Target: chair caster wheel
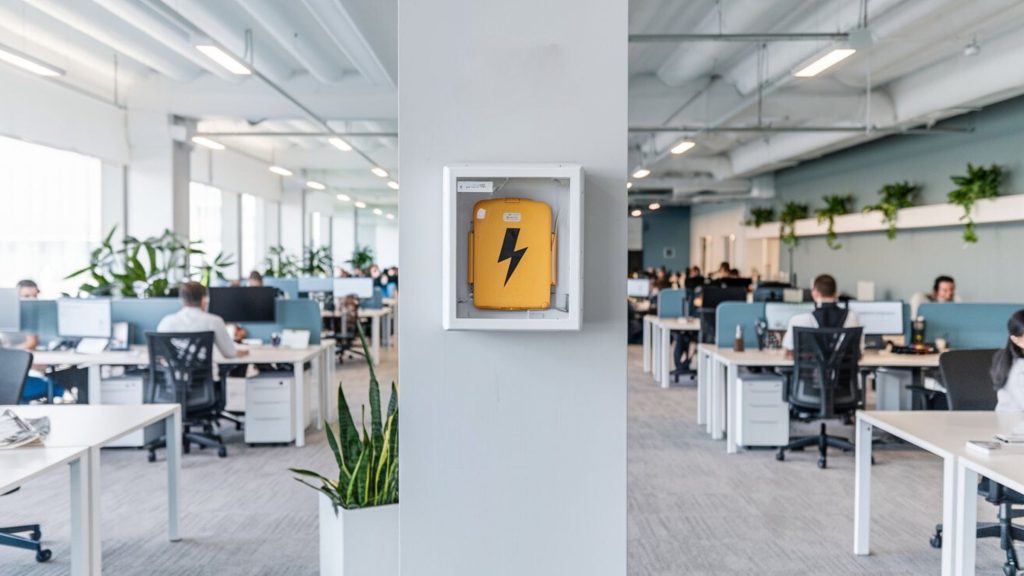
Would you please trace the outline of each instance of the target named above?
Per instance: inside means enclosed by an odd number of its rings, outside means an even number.
[[[150,453],[147,458],[148,460],[148,462],[152,463],[156,462],[156,457],[155,453]]]
[[[937,549],[941,549],[943,540],[941,534],[935,534],[930,538],[929,542],[932,548]]]
[[[42,563],[49,561],[52,557],[52,552],[48,549],[40,549],[36,554],[35,558],[37,562]]]
[[[785,459],[785,453],[780,451],[780,452],[777,453],[776,456],[777,461],[784,461]]]
[[[819,458],[817,462],[817,465],[819,469],[825,469],[827,465],[825,459],[823,458]]]
[[[218,457],[223,458],[227,457],[227,451],[226,447],[219,447],[218,450]]]
[[[1017,568],[1009,563],[1003,564],[1003,570],[1004,576],[1017,576]]]

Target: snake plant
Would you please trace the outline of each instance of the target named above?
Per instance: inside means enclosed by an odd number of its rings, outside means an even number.
[[[912,207],[915,194],[921,187],[906,181],[884,184],[878,192],[881,198],[878,204],[871,205],[864,207],[862,211],[866,213],[874,211],[881,212],[883,216],[883,222],[887,224],[887,237],[891,240],[897,237],[897,214],[900,209]]]
[[[780,230],[780,238],[782,242],[791,247],[796,246],[798,239],[795,232],[795,222],[800,219],[807,218],[809,213],[809,209],[808,205],[790,201],[785,204],[779,216],[781,225]]]
[[[327,439],[338,467],[337,477],[327,477],[312,471],[295,468],[288,469],[298,475],[295,479],[327,496],[335,508],[356,509],[397,503],[399,492],[398,396],[395,384],[391,384],[391,393],[385,416],[381,417],[380,389],[364,333],[357,322],[357,330],[370,373],[370,431],[365,430],[366,405],[363,406],[361,435],[355,425],[343,390],[339,384],[338,405],[338,430],[336,434],[325,421]],[[310,483],[307,478],[320,484]]]
[[[826,238],[826,242],[829,247],[834,250],[840,249],[842,245],[836,242],[837,235],[834,231],[834,220],[836,216],[848,214],[852,211],[854,197],[851,193],[844,195],[828,195],[823,197],[826,206],[815,211],[818,223],[828,222]]]
[[[951,176],[952,182],[957,185],[956,189],[948,193],[948,201],[963,208],[964,213],[960,220],[965,222],[963,237],[966,243],[976,243],[978,239],[971,213],[974,203],[979,200],[999,197],[1001,183],[1005,174],[1003,168],[994,164],[988,167],[978,166],[968,163],[966,175]]]

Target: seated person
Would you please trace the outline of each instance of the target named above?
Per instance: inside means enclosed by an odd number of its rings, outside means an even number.
[[[815,312],[795,315],[791,318],[783,339],[782,345],[787,358],[792,358],[795,345],[793,331],[794,327],[819,328],[850,328],[860,326],[858,319],[854,313],[837,305],[838,293],[836,281],[831,275],[823,274],[815,278],[812,288],[812,297],[815,303]],[[861,346],[863,350],[863,341]]]
[[[961,301],[956,292],[956,286],[955,281],[951,276],[941,275],[934,280],[932,293],[919,292],[914,294],[910,301],[911,315],[912,319],[917,317],[918,309],[920,305],[927,302],[934,303],[959,302]]]
[[[264,287],[263,279],[262,275],[258,271],[254,270],[249,274],[248,280],[248,287]]]
[[[722,261],[717,271],[711,273],[709,277],[713,279],[719,279],[729,277],[732,269],[729,262]]]
[[[1007,325],[1009,334],[1006,345],[995,354],[990,374],[997,391],[998,402],[995,411],[1018,412],[1024,412],[1024,310],[1018,310],[1009,319]]]
[[[26,379],[22,394],[22,398],[24,402],[47,399],[49,395],[49,388],[53,386],[53,398],[61,398],[66,394],[66,390],[61,386],[53,385],[45,375],[45,366],[33,365]],[[30,351],[34,350],[40,345],[37,335],[30,333],[17,333],[19,334],[0,335],[0,344],[14,348]],[[20,300],[37,300],[40,292],[37,283],[30,279],[23,279],[16,284]]]
[[[179,295],[182,305],[180,310],[163,318],[157,328],[157,332],[213,332],[215,346],[225,358],[243,357],[247,355],[249,351],[242,349],[238,349],[228,333],[223,319],[206,311],[208,303],[207,289],[197,282],[185,282],[179,288]]]

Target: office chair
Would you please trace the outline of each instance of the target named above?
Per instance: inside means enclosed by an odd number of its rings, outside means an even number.
[[[862,405],[862,397],[858,379],[858,366],[862,328],[846,328],[830,329],[797,327],[793,329],[795,347],[793,372],[789,377],[785,393],[790,406],[791,415],[802,421],[840,417],[847,422]],[[784,460],[786,450],[798,450],[817,444],[819,451],[818,468],[827,467],[827,448],[832,447],[847,451],[852,450],[855,446],[846,438],[826,434],[826,424],[822,421],[819,435],[793,439],[789,444],[780,448],[776,456],[779,461]]]
[[[939,359],[941,373],[947,390],[949,410],[964,410],[987,411],[994,410],[997,404],[997,396],[988,375],[996,349],[979,350],[957,350],[943,353]],[[1006,563],[1002,566],[1005,576],[1014,576],[1020,568],[1019,560],[1014,547],[1014,541],[1024,542],[1024,527],[1012,524],[1014,519],[1024,517],[1024,510],[1013,506],[1024,506],[1024,494],[1011,490],[987,478],[982,478],[978,486],[978,494],[988,502],[999,507],[997,523],[977,523],[976,538],[1000,538],[1000,548],[1006,552]],[[941,549],[943,527],[940,523],[930,540],[931,546]]]
[[[337,328],[333,334],[336,344],[336,355],[339,363],[344,363],[345,352],[362,356],[363,352],[358,342],[357,324],[362,322],[359,316],[360,300],[354,296],[348,296],[341,299],[338,315],[334,318]]]
[[[217,448],[218,457],[227,457],[227,450],[222,438],[213,431],[220,417],[220,408],[217,389],[213,376],[213,332],[192,332],[188,333],[146,333],[150,361],[149,374],[151,385],[149,403],[177,403],[181,405],[183,430],[182,445],[183,453],[189,453],[192,442],[203,448],[208,447]],[[150,463],[156,460],[156,449],[166,446],[166,437],[148,445]],[[192,427],[200,427],[202,431],[193,432]]]
[[[700,323],[699,334],[699,342],[705,344],[716,344],[716,310],[712,308],[701,308],[698,313]]]
[[[12,349],[0,349],[0,405],[18,405],[22,399],[22,392],[31,364],[33,355],[27,351]],[[0,546],[5,546],[31,550],[35,550],[37,562],[47,562],[52,556],[52,551],[42,548],[40,524],[7,527],[0,527]],[[6,494],[19,490],[15,488]],[[21,536],[27,532],[29,536]]]

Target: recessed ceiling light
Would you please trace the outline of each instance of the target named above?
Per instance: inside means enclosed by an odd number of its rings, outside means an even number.
[[[352,150],[352,146],[347,143],[346,141],[339,137],[332,137],[328,139],[329,143],[340,150],[347,152]]]
[[[395,219],[395,215],[391,213],[389,213],[384,216],[389,220],[393,220]]]
[[[41,76],[53,77],[65,75],[65,71],[15,49],[0,45],[0,60]]]
[[[811,62],[793,73],[795,77],[804,78],[814,77],[856,53],[856,50],[852,48],[836,48]]]
[[[626,185],[627,190],[631,189],[633,187],[633,183],[630,181],[628,181]]]
[[[360,201],[356,201],[354,205],[358,208],[362,209],[367,207],[367,206],[364,202]]]
[[[319,182],[310,180],[306,182],[306,186],[311,189],[318,190],[326,190],[326,186]]]
[[[390,180],[392,181],[388,181],[387,185],[390,189],[395,190],[399,190],[399,185],[396,181]]]
[[[381,178],[385,178],[389,175],[387,171],[380,167],[375,166],[371,170],[372,173]]]
[[[633,178],[640,179],[644,178],[650,175],[651,171],[645,167],[638,169],[632,174]]]
[[[270,166],[269,169],[271,172],[277,174],[281,176],[292,176],[293,172],[283,167],[277,166]]]
[[[222,144],[211,139],[205,137],[199,136],[193,136],[191,140],[195,143],[208,148],[215,150],[224,150],[226,147]]]
[[[380,209],[379,208],[375,208],[374,210],[373,208],[373,213],[378,216],[383,215],[383,211]]]
[[[661,208],[661,207],[660,203],[655,202],[650,204],[649,204],[648,208],[653,211],[655,211]]]
[[[631,215],[634,217],[638,217],[642,215],[642,211],[639,209],[635,209],[631,211]]]
[[[691,141],[682,141],[671,149],[671,153],[675,155],[683,154],[691,149],[695,147],[695,143]]]
[[[219,47],[211,44],[201,44],[196,46],[197,49],[212,60],[226,69],[230,72],[237,75],[250,75],[252,72],[248,67]]]
[[[348,195],[340,193],[336,195],[336,198],[340,201],[347,202],[351,201],[351,199]]]

